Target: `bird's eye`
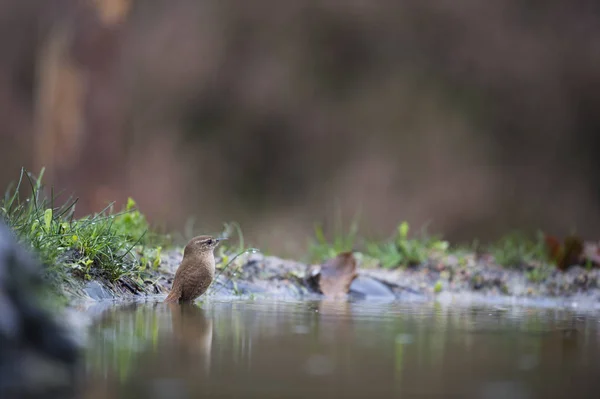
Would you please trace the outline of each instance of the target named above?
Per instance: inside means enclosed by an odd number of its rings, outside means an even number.
[[[213,241],[212,239],[209,239],[205,242],[209,245],[212,245]]]

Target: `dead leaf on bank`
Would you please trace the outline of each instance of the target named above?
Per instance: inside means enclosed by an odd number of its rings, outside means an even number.
[[[562,252],[560,241],[556,237],[545,235],[544,239],[549,258],[553,262],[557,265],[560,263],[561,257],[561,250]]]
[[[357,277],[356,266],[356,260],[354,256],[351,252],[344,252],[346,253],[341,253],[336,257],[329,260],[321,266],[319,281],[319,287],[322,293],[327,296],[338,296],[347,294],[353,280]]]
[[[561,266],[563,270],[570,266],[580,264],[583,262],[582,256],[583,254],[583,242],[581,238],[574,236],[567,236],[564,241],[564,252]]]
[[[557,268],[561,270],[567,270],[570,266],[577,265],[584,263],[588,260],[591,260],[586,249],[589,243],[584,243],[582,239],[576,236],[569,236],[565,238],[563,243],[561,244],[557,237],[551,236],[545,236],[546,247],[551,260],[555,263]]]

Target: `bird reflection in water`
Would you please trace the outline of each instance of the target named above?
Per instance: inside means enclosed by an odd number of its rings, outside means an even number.
[[[210,367],[213,332],[213,324],[212,320],[206,317],[203,309],[193,303],[185,303],[181,304],[171,303],[166,303],[171,316],[172,334],[173,341],[178,358],[182,360],[188,359],[195,364],[200,359],[204,360],[205,372],[208,373]]]
[[[138,397],[157,398],[178,397],[177,391],[184,396],[201,391],[209,375],[211,364],[211,353],[213,342],[213,320],[205,315],[205,311],[195,304],[157,303],[150,307],[135,305],[119,308],[118,312],[108,312],[101,322],[105,331],[114,331],[115,337],[121,337],[124,344],[100,346],[101,352],[96,354],[96,360],[104,366],[88,375],[84,398],[89,399],[123,397]],[[137,336],[138,344],[128,346],[126,342],[136,342],[135,337],[127,338],[121,328],[126,325],[135,326],[130,332]]]

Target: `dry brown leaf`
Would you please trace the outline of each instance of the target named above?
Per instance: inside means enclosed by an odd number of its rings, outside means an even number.
[[[324,263],[321,267],[319,282],[319,287],[322,293],[327,296],[338,296],[347,294],[353,280],[357,277],[356,266],[356,260],[354,256],[351,252],[344,252],[346,253],[341,253],[336,257],[331,259]]]
[[[573,265],[581,264],[582,259],[582,255],[584,247],[583,240],[576,236],[567,236],[564,241],[564,253],[562,261],[561,269],[564,270]]]
[[[557,237],[545,235],[545,242],[549,257],[556,265],[560,264],[562,256],[562,248],[560,242]]]
[[[557,238],[552,236],[545,236],[545,243],[551,260],[556,264],[557,268],[563,271],[569,267],[581,263],[584,249],[584,244],[580,237],[574,236],[569,236],[564,239],[564,243],[562,245]]]

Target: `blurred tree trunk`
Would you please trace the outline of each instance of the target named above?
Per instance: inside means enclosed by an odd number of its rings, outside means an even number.
[[[91,0],[76,7],[55,23],[40,50],[37,66],[36,119],[34,146],[36,170],[46,167],[47,182],[65,189],[68,195],[76,189],[79,198],[78,213],[86,213],[99,210],[112,200],[123,200],[120,188],[124,183],[125,149],[123,144],[125,112],[123,105],[123,95],[119,81],[119,55],[123,24],[126,20],[131,6],[131,0]]]

